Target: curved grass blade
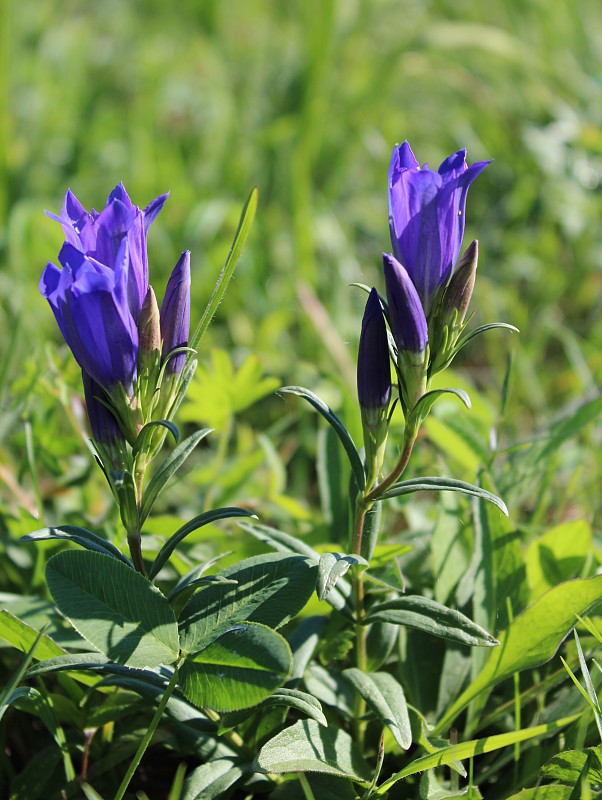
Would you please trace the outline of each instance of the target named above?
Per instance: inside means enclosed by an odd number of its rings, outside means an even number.
[[[411,479],[394,484],[389,490],[380,495],[378,499],[386,499],[422,491],[453,491],[480,498],[492,503],[506,516],[508,516],[508,510],[504,502],[496,495],[475,485],[457,479],[435,476],[429,476],[420,478]]]
[[[349,433],[337,415],[331,410],[327,404],[311,391],[299,386],[286,386],[278,390],[277,394],[293,394],[305,398],[327,421],[333,428],[337,434],[348,456],[353,473],[359,488],[363,490],[365,486],[365,482],[364,469],[358,452]]]
[[[99,552],[113,557],[134,569],[133,563],[111,543],[99,536],[83,528],[68,525],[44,528],[22,536],[18,541],[27,542],[60,539],[72,542],[92,551]]]
[[[184,462],[200,441],[211,432],[212,428],[205,428],[196,432],[179,444],[163,462],[152,478],[143,494],[140,512],[140,524],[141,526],[149,513],[155,501],[161,493],[169,480],[177,470]]]
[[[182,527],[168,539],[159,552],[155,559],[149,572],[149,579],[153,580],[167,562],[175,549],[184,538],[194,531],[205,525],[221,519],[239,517],[251,517],[257,519],[256,515],[245,509],[234,507],[225,507],[223,508],[211,510],[195,517]]]
[[[258,200],[258,188],[254,187],[242,211],[239,223],[231,248],[212,295],[200,321],[189,343],[189,348],[196,349],[201,339],[208,327],[225,293],[249,233],[254,217]]]

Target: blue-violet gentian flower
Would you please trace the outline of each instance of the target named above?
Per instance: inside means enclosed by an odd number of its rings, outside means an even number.
[[[427,318],[436,292],[448,282],[459,256],[464,234],[466,198],[469,186],[491,161],[484,161],[468,166],[466,162],[466,150],[462,149],[445,159],[436,172],[429,169],[427,163],[421,168],[406,140],[402,145],[394,147],[388,176],[389,220],[392,245],[395,257],[407,271],[417,291]]]
[[[137,322],[148,288],[148,262],[146,248],[146,236],[148,228],[163,206],[168,194],[156,198],[143,212],[132,204],[123,186],[119,184],[111,193],[102,212],[87,212],[71,191],[67,192],[60,215],[47,214],[61,223],[66,239],[58,258],[62,269],[49,262],[40,279],[40,292],[48,300],[63,335],[80,367],[110,396],[119,382],[129,397],[133,394],[136,377],[138,346]]]

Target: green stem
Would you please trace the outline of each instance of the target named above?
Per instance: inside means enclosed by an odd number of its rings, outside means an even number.
[[[395,483],[400,479],[408,464],[417,435],[417,430],[405,428],[402,449],[393,470],[378,484],[368,491],[362,499],[365,504],[369,505],[375,501]]]
[[[158,706],[154,716],[146,732],[122,782],[113,800],[122,800],[122,799],[141,760],[149,744],[161,718],[167,704],[177,684],[178,670],[177,661],[176,663],[173,675]]]
[[[354,569],[352,579],[355,604],[355,651],[357,668],[365,674],[367,670],[366,629],[363,623],[364,613],[364,589],[362,572]],[[362,496],[358,495],[355,512],[353,542],[353,553],[361,556],[361,546],[364,521],[368,509]],[[357,692],[354,711],[356,730],[356,738],[361,744],[366,723],[359,720],[366,712],[366,705],[364,700]]]
[[[141,542],[141,536],[140,531],[135,531],[128,534],[127,538],[131,556],[135,569],[143,575],[147,575],[142,555]]]

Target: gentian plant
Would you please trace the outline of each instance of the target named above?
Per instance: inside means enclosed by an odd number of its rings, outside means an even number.
[[[496,623],[501,606],[490,600],[484,583],[494,572],[495,550],[508,549],[514,577],[521,562],[503,517],[508,511],[483,470],[475,484],[443,476],[404,477],[423,423],[439,397],[450,396],[471,407],[465,390],[432,387],[433,380],[477,334],[494,327],[517,330],[502,322],[467,329],[479,254],[476,240],[461,255],[468,188],[489,162],[467,165],[464,149],[447,158],[435,172],[419,165],[407,142],[393,150],[388,185],[391,252],[382,254],[384,291],[357,284],[368,294],[359,339],[356,386],[364,448],[358,448],[340,418],[313,391],[294,385],[279,391],[303,397],[330,423],[317,472],[342,511],[327,540],[338,544],[313,547],[306,538],[249,519],[248,509],[232,507],[203,511],[170,535],[151,561],[143,527],[156,499],[208,430],[197,431],[180,443],[174,417],[193,376],[203,335],[225,291],[253,219],[257,193],[251,194],[224,269],[195,333],[190,335],[190,252],[181,253],[159,304],[150,282],[146,235],[167,196],[160,196],[141,212],[118,185],[101,213],[87,212],[69,191],[58,219],[66,235],[57,266],[48,264],[39,285],[80,368],[94,452],[118,506],[132,559],[117,546],[120,542],[71,525],[44,528],[22,538],[26,541],[58,539],[76,546],[54,553],[46,565],[46,583],[56,606],[72,626],[77,645],[67,650],[46,636],[44,658],[25,671],[42,637],[40,632],[8,689],[18,700],[18,681],[64,670],[87,686],[101,673],[87,699],[98,693],[101,720],[108,685],[140,694],[155,711],[114,798],[121,800],[161,718],[169,733],[169,746],[183,756],[170,796],[190,800],[267,796],[272,800],[367,800],[378,797],[415,798],[482,797],[474,782],[460,789],[459,779],[468,775],[461,761],[554,731],[582,717],[577,714],[521,729],[518,672],[549,660],[575,620],[599,602],[601,576],[562,583],[513,617],[509,596],[503,628]],[[384,502],[419,492],[455,492],[471,498],[475,518],[474,557],[463,579],[454,578],[456,608],[425,586],[407,585],[396,558],[408,552],[407,543],[381,539]],[[230,517],[271,551],[213,571],[221,554],[180,575],[170,557],[189,534],[206,524]],[[505,723],[503,734],[474,739],[493,686],[515,675],[514,720],[506,702],[492,714]],[[77,782],[68,752],[63,752],[67,782],[62,791],[68,798],[83,789],[88,799],[99,796],[84,780]],[[423,693],[433,694],[432,675],[440,670],[437,703],[422,711]],[[577,637],[579,659],[590,699],[596,695]],[[178,443],[161,461],[158,457],[169,433]],[[182,783],[182,768],[192,760],[200,761]],[[443,522],[463,526],[455,509]],[[462,741],[456,741],[458,718],[464,723]],[[450,767],[443,780],[434,768]],[[602,735],[598,699],[594,711]]]
[[[43,660],[27,674],[38,675],[57,670],[96,670],[126,685],[136,669],[136,689],[159,704],[115,797],[122,798],[174,690],[202,729],[204,738],[216,737],[221,715],[259,704],[288,680],[293,657],[286,641],[275,629],[299,613],[315,587],[315,568],[304,556],[268,555],[237,564],[212,577],[202,574],[214,563],[199,564],[175,581],[168,578],[164,589],[161,573],[179,544],[198,528],[221,519],[254,516],[248,509],[229,507],[203,511],[169,536],[151,563],[145,557],[144,526],[153,505],[170,480],[210,429],[198,430],[181,442],[173,419],[194,374],[199,344],[226,290],[255,214],[258,193],[254,190],[244,210],[230,254],[194,334],[190,337],[191,254],[184,250],[171,273],[160,307],[148,276],[147,231],[168,197],[162,194],[142,211],[132,203],[121,183],[110,194],[103,212],[87,211],[69,190],[59,216],[49,215],[61,224],[66,239],[58,258],[61,267],[49,262],[40,279],[40,291],[49,303],[66,342],[81,369],[94,453],[114,496],[127,537],[131,559],[115,543],[87,529],[70,525],[43,528],[23,537],[24,541],[63,539],[84,550],[65,549],[49,558],[44,575],[55,604],[80,637],[83,652]],[[158,465],[156,460],[169,432],[178,444]],[[295,704],[294,697],[284,696],[284,705]],[[227,736],[236,746],[241,737]]]
[[[326,672],[323,666],[310,664],[305,673],[305,684],[321,701],[332,704],[335,690],[342,728],[330,734],[311,722],[297,723],[265,743],[256,761],[265,772],[289,772],[295,749],[305,754],[316,772],[329,749],[345,755],[345,769],[338,776],[354,781],[358,797],[383,796],[412,769],[393,774],[376,786],[386,752],[385,738],[371,742],[368,729],[374,719],[389,733],[389,745],[402,752],[409,749],[417,736],[401,684],[390,669],[379,669],[388,662],[403,629],[416,629],[464,645],[490,648],[499,645],[495,637],[456,609],[447,608],[430,597],[409,594],[382,576],[382,561],[373,561],[378,541],[383,501],[419,491],[453,491],[475,497],[507,514],[503,501],[484,487],[440,476],[402,480],[421,426],[436,400],[447,393],[457,397],[470,409],[469,397],[462,389],[430,389],[433,376],[449,365],[461,348],[477,334],[492,327],[516,328],[499,322],[466,332],[466,313],[471,298],[477,265],[477,242],[473,242],[458,262],[463,238],[467,190],[489,161],[467,166],[465,149],[447,158],[436,173],[418,164],[407,142],[393,151],[388,180],[389,223],[393,253],[382,254],[386,299],[373,287],[361,286],[368,294],[360,335],[357,370],[357,391],[364,438],[363,454],[357,448],[340,418],[313,391],[293,385],[279,391],[302,396],[328,421],[348,456],[351,474],[350,497],[352,510],[347,552],[312,553],[318,567],[317,596],[331,604],[339,621],[327,623],[340,644],[321,648],[339,665]],[[307,553],[307,546],[282,532],[242,522],[243,527],[277,548]],[[389,429],[393,410],[398,404],[403,414],[402,440],[390,442]],[[374,771],[364,759],[369,752],[377,761]],[[312,791],[326,791],[327,783],[312,783]],[[352,641],[341,634],[350,624],[354,632]],[[386,455],[387,445],[397,454],[390,465]],[[426,744],[426,732],[418,737]],[[343,731],[351,727],[352,738]]]

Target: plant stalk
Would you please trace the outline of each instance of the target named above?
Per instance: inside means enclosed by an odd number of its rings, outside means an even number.
[[[149,744],[161,718],[168,702],[177,684],[178,670],[178,662],[176,662],[173,675],[166,689],[150,724],[126,773],[122,782],[115,795],[114,800],[122,800],[125,793],[138,766]]]

